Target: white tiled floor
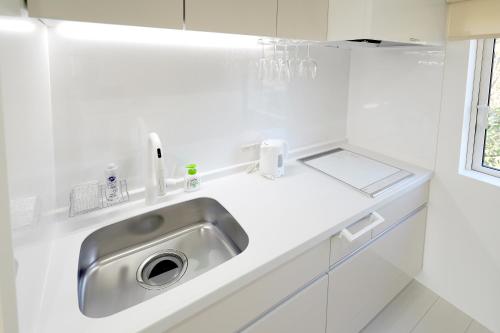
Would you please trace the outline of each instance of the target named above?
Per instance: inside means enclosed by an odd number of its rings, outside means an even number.
[[[368,325],[363,329],[362,333],[473,333],[491,333],[490,331],[428,289],[417,282],[413,281]]]

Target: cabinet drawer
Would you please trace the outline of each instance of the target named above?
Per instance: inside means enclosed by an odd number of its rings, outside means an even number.
[[[331,259],[330,264],[332,265],[343,259],[367,243],[371,240],[371,232],[368,232],[354,241],[350,241],[344,237],[340,234],[334,235],[331,239]],[[371,214],[366,217],[353,224],[346,228],[353,234],[360,232],[364,228],[370,225],[374,221]]]
[[[240,289],[233,294],[202,311],[167,332],[172,333],[213,332],[222,333],[233,333],[284,300],[290,295],[307,285],[315,278],[328,271],[330,245],[327,240],[319,245],[284,264],[256,281]]]
[[[401,221],[402,219],[427,203],[429,190],[429,184],[428,182],[423,185],[407,193],[381,208],[376,211],[386,220],[384,222],[376,227],[372,231],[372,238],[380,234],[395,224]]]
[[[254,322],[245,329],[238,332],[247,333],[265,333],[276,332],[299,333],[324,333],[326,328],[326,318],[328,279],[326,272],[322,277],[293,296]]]
[[[327,333],[357,333],[385,307],[418,273],[421,269],[422,265],[426,220],[426,209],[424,208],[396,226],[365,248],[337,266],[329,272],[329,287]]]
[[[354,240],[350,240],[345,237],[342,232],[331,237],[331,246],[330,265],[333,265],[347,257],[376,237],[395,224],[400,222],[407,216],[426,204],[428,200],[428,190],[429,184],[426,183],[394,200],[346,228],[351,235],[355,235],[361,231],[362,235]],[[363,228],[367,228],[367,232],[362,232]],[[370,231],[370,225],[375,225]]]

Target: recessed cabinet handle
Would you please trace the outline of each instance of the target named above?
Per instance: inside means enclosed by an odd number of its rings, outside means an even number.
[[[345,238],[346,239],[350,242],[352,242],[358,239],[375,228],[376,227],[384,222],[385,222],[385,220],[381,215],[376,212],[372,212],[369,216],[373,216],[374,218],[373,222],[363,228],[359,231],[353,234],[346,228],[345,228],[341,231],[340,236]]]

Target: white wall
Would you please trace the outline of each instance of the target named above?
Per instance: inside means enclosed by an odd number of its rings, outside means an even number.
[[[5,150],[4,133],[0,130],[0,249],[2,268],[0,271],[0,332],[9,332],[16,333],[18,328],[14,274],[14,266],[11,233],[11,228],[9,216],[9,200],[7,178],[6,155]],[[0,128],[3,128],[2,105],[2,85],[0,80]]]
[[[291,149],[325,141],[345,139],[349,66],[349,51],[329,48],[312,48],[312,56],[317,58],[320,73],[315,81],[295,80],[288,84],[261,82],[256,77],[256,63],[262,52],[255,40],[240,45],[240,40],[223,42],[229,36],[194,33],[176,34],[162,41],[137,42],[141,38],[130,39],[115,26],[109,33],[110,39],[99,40],[106,31],[99,28],[97,37],[87,30],[88,25],[72,26],[68,33],[67,27],[49,31],[56,180],[58,207],[67,204],[68,193],[73,184],[102,177],[104,168],[108,162],[117,162],[133,188],[142,187],[144,159],[141,150],[148,131],[157,131],[164,143],[169,171],[177,164],[177,175],[182,175],[182,167],[188,163],[198,163],[202,172],[255,159],[257,154],[241,152],[241,145],[257,142],[269,137],[282,137],[288,140]],[[141,28],[133,28],[132,33],[142,34]]]
[[[464,111],[466,95],[469,48],[468,42],[450,42],[445,51],[382,49],[361,49],[352,51],[348,119],[348,138],[351,143],[434,170],[435,174],[431,187],[427,227],[424,266],[419,281],[495,332],[500,332],[500,244],[500,219],[497,211],[500,206],[500,188],[460,175],[459,170]]]
[[[17,315],[16,296],[14,276],[14,267],[12,243],[10,218],[9,209],[10,204],[8,186],[7,159],[5,140],[4,122],[3,111],[5,108],[5,87],[5,83],[2,79],[4,70],[1,59],[4,52],[0,52],[0,260],[2,264],[2,269],[0,269],[0,332],[17,332],[18,328],[17,321]],[[0,31],[0,50],[4,50],[6,45],[3,42]]]
[[[424,266],[424,272],[420,278],[421,282],[434,290],[449,301],[495,332],[500,332],[500,219],[499,215],[500,199],[500,188],[459,174],[460,154],[464,114],[471,111],[466,102],[467,74],[469,55],[469,42],[452,42],[447,45],[443,93],[443,98],[435,173],[435,177],[432,182]]]
[[[2,84],[4,124],[9,182],[9,192],[12,202],[11,210],[14,225],[29,223],[41,206],[46,207],[53,207],[54,197],[54,158],[52,134],[52,115],[50,105],[50,89],[47,44],[45,27],[36,21],[25,19],[9,19],[0,17],[0,43],[1,47],[0,58],[0,80]]]
[[[0,248],[2,266],[0,278],[13,277],[14,273],[11,243],[11,228],[25,222],[33,222],[40,212],[40,207],[52,207],[54,198],[54,159],[52,133],[52,115],[50,105],[50,89],[46,29],[37,21],[26,19],[0,17],[0,118],[4,118],[0,125],[0,192]],[[27,284],[21,291],[30,295],[28,304],[18,303],[18,312],[26,319],[18,324],[21,331],[34,322],[30,316],[36,312],[27,310],[40,306],[36,300],[41,299],[39,294],[43,289],[39,286],[44,284],[44,269],[48,257],[40,251],[39,270],[33,270],[37,276],[39,285]],[[17,322],[15,318],[16,303],[15,298],[16,289],[10,284],[7,289],[1,291],[2,310],[8,315],[6,323],[10,325],[4,332],[16,332]],[[12,224],[8,222],[9,208]],[[7,171],[8,179],[4,178]],[[0,286],[3,290],[3,281]]]
[[[441,87],[443,71],[444,53],[441,49],[412,49],[389,48],[381,49],[352,49],[349,87],[348,138],[351,143],[432,170],[434,163],[438,120],[441,103]]]
[[[312,56],[318,59],[319,71],[316,81],[298,79],[288,83],[262,82],[256,78],[256,62],[261,55],[261,48],[256,41],[216,34],[171,32],[144,28],[127,28],[72,23],[48,29],[47,37],[43,29],[19,36],[11,32],[2,34],[0,42],[8,47],[0,55],[0,62],[4,68],[1,79],[6,82],[4,108],[10,190],[13,201],[14,221],[21,223],[53,209],[67,206],[70,188],[77,183],[102,178],[104,168],[108,162],[118,162],[123,177],[129,179],[130,189],[143,187],[144,147],[148,131],[157,131],[164,142],[170,174],[182,175],[183,164],[198,162],[201,172],[256,159],[256,153],[240,151],[241,145],[260,141],[270,137],[282,137],[288,140],[292,149],[326,141],[344,139],[347,107],[349,64],[349,51],[330,48],[311,48]],[[28,205],[28,214],[14,214]]]

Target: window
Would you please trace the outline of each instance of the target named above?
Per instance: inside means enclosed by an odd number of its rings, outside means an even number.
[[[500,39],[490,39],[478,42],[477,47],[476,68],[475,75],[474,90],[471,119],[471,127],[469,152],[469,167],[474,170],[482,172],[491,175],[500,177]]]

